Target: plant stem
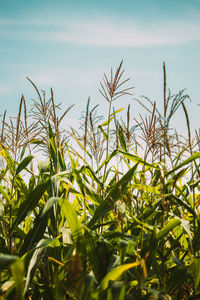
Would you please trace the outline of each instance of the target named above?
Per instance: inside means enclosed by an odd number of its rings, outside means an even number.
[[[109,102],[108,118],[107,134],[107,138],[106,151],[106,159],[107,160],[109,153],[109,142],[110,126],[110,120],[109,122],[111,113],[112,101],[112,97]],[[103,179],[103,183],[105,183],[105,180],[107,168],[108,162],[106,161],[105,164]]]

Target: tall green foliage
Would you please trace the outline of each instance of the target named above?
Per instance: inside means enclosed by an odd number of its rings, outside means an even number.
[[[90,110],[90,99],[82,123],[83,132],[73,129],[65,133],[60,129],[61,122],[71,106],[58,118],[58,107],[55,103],[52,89],[50,100],[46,100],[45,93],[41,94],[31,80],[39,99],[33,102],[32,119],[28,119],[24,96],[21,101],[16,126],[8,124],[4,113],[1,135],[0,154],[2,164],[0,176],[0,265],[1,299],[74,299],[78,300],[179,299],[198,299],[200,292],[200,270],[199,253],[200,249],[199,186],[199,163],[200,154],[193,145],[189,134],[187,143],[183,142],[176,132],[172,134],[169,130],[170,122],[175,112],[188,97],[181,92],[174,96],[167,95],[166,86],[166,73],[164,64],[164,115],[160,113],[153,102],[147,98],[150,108],[141,103],[149,116],[141,117],[131,126],[130,105],[127,112],[127,122],[119,120],[118,116],[122,109],[114,110],[113,103],[117,98],[129,94],[131,88],[124,86],[128,80],[122,80],[122,62],[114,74],[111,69],[110,79],[106,74],[99,90],[108,103],[108,115],[106,121],[96,115],[97,106]],[[36,161],[38,150],[45,156],[45,161]],[[13,134],[12,139],[6,140],[8,134]],[[22,119],[22,103],[24,107],[24,116]],[[190,132],[189,124],[187,119],[188,132]],[[197,134],[197,147],[199,142]],[[187,116],[186,106],[184,110]]]

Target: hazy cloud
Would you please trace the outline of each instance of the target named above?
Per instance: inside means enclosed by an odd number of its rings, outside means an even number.
[[[200,26],[173,23],[158,25],[156,26],[144,27],[132,24],[127,24],[101,23],[91,22],[89,23],[69,24],[64,30],[56,32],[51,32],[50,36],[47,35],[44,39],[50,39],[51,41],[73,43],[82,45],[110,47],[127,47],[150,46],[154,46],[171,45],[196,41],[200,41]]]
[[[30,39],[42,42],[63,43],[69,43],[87,46],[114,47],[127,47],[150,46],[155,46],[174,45],[183,43],[187,43],[200,40],[200,24],[186,22],[170,21],[148,24],[140,24],[125,20],[120,20],[117,22],[112,18],[110,22],[106,18],[100,17],[89,22],[86,20],[77,21],[76,19],[60,20],[55,19],[55,18],[49,21],[45,19],[14,20],[10,19],[0,19],[0,27],[4,27],[4,31],[1,31],[1,36],[12,37],[16,36],[23,39]]]

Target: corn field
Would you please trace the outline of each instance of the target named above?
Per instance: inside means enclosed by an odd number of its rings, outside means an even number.
[[[28,79],[37,96],[28,111],[25,98],[22,94],[17,117],[8,118],[6,112],[1,117],[0,146],[0,299],[40,299],[105,300],[158,299],[200,299],[200,149],[200,134],[197,130],[192,134],[187,107],[191,98],[183,90],[174,95],[167,89],[165,64],[163,64],[163,110],[159,110],[156,103],[147,98],[138,99],[143,113],[136,119],[132,116],[130,104],[126,109],[126,117],[123,121],[118,117],[123,109],[114,110],[115,101],[120,101],[125,96],[134,95],[134,89],[128,84],[132,81],[125,77],[121,62],[117,70],[104,75],[99,88],[108,115],[104,118],[98,115],[98,106],[92,107],[90,98],[80,120],[80,128],[63,129],[62,122],[70,113],[71,105],[63,112],[60,105],[55,102],[52,88],[49,99],[44,91],[40,91],[32,81]],[[171,121],[178,110],[184,111],[187,134],[183,137],[176,130],[171,128]]]

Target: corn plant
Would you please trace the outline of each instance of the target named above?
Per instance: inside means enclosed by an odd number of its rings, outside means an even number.
[[[67,108],[59,117],[60,104],[56,104],[52,88],[48,101],[44,91],[40,91],[29,78],[38,98],[33,101],[29,115],[24,96],[22,96],[17,117],[8,119],[5,112],[2,117],[0,148],[1,167],[0,174],[0,291],[1,299],[59,299],[89,300],[168,299],[198,299],[200,295],[200,261],[199,257],[200,245],[200,219],[199,215],[200,193],[200,171],[199,133],[196,129],[194,139],[191,131],[186,101],[190,98],[182,91],[174,95],[167,93],[166,70],[163,64],[164,83],[163,88],[163,112],[159,111],[155,102],[146,97],[149,106],[142,100],[138,99],[145,112],[137,117],[131,115],[131,109],[128,105],[126,121],[119,118],[122,108],[115,111],[114,100],[129,95],[132,88],[124,86],[129,79],[122,80],[122,61],[115,73],[111,70],[110,77],[105,74],[100,85],[100,92],[108,104],[108,115],[106,119],[98,115],[98,106],[92,107],[90,98],[80,121],[80,129],[71,128],[64,131],[61,126],[62,121],[72,107]],[[184,109],[188,138],[182,137],[176,132],[170,129],[170,123],[177,110]]]

